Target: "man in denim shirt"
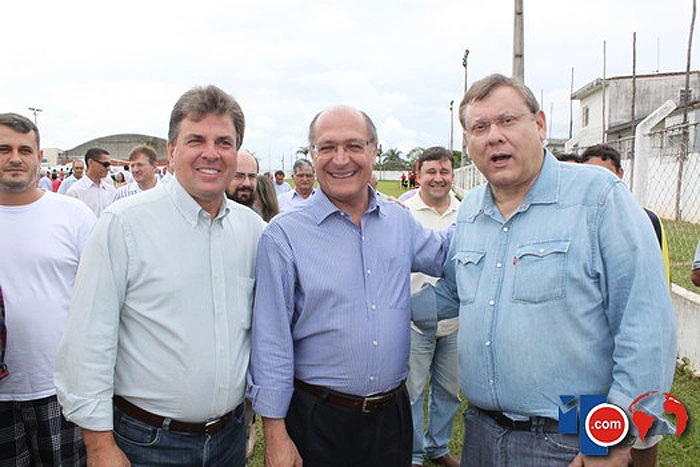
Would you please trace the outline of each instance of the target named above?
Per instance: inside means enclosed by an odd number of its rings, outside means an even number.
[[[557,421],[561,395],[602,395],[626,410],[636,397],[650,390],[669,391],[672,381],[676,351],[676,328],[659,249],[649,220],[623,184],[612,174],[558,161],[542,147],[546,132],[545,117],[531,91],[520,83],[500,75],[492,75],[474,84],[461,101],[460,114],[470,156],[489,183],[470,191],[461,204],[456,230],[445,265],[444,278],[435,289],[438,309],[459,308],[460,318],[459,346],[462,389],[470,404],[465,416],[465,438],[461,465],[596,465],[628,465],[629,445],[610,448],[607,458],[582,456],[576,435],[559,435]],[[663,410],[658,399],[644,406],[646,412],[659,417]],[[657,419],[657,433],[670,427]]]

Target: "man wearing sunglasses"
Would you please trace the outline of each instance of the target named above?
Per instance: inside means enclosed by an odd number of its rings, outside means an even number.
[[[109,152],[100,148],[89,148],[85,155],[85,163],[87,167],[85,176],[76,182],[71,187],[66,193],[69,196],[79,199],[85,203],[95,214],[99,218],[103,211],[112,203],[114,196],[116,190],[113,185],[103,179],[108,176],[111,163]]]

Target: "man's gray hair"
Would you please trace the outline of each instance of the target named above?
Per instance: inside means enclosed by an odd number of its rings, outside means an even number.
[[[322,114],[326,112],[343,110],[350,112],[356,112],[361,114],[366,124],[369,137],[368,141],[371,143],[377,142],[378,137],[376,127],[370,117],[364,112],[349,106],[340,105],[323,110],[316,114],[309,125],[308,138],[310,147],[314,144],[315,128],[317,121]]]
[[[295,161],[293,165],[293,173],[296,174],[298,170],[304,169],[306,167],[311,168],[313,172],[315,170],[314,169],[313,165],[310,160],[302,158],[300,158]]]

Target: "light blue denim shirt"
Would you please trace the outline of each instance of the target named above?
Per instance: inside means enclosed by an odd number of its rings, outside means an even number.
[[[622,183],[615,176],[599,169],[560,162],[546,152],[542,171],[521,205],[506,222],[496,207],[488,184],[471,190],[463,200],[445,268],[445,277],[436,290],[442,310],[459,305],[460,321],[459,347],[462,389],[469,402],[484,409],[502,411],[513,417],[542,416],[558,419],[559,395],[607,394],[609,401],[626,409],[636,397],[650,390],[668,391],[671,385],[676,354],[676,326],[658,244],[648,218]],[[663,411],[657,398],[651,410],[658,415]]]
[[[363,396],[387,391],[397,387],[407,376],[410,341],[410,272],[417,271],[440,276],[449,242],[446,236],[423,228],[407,210],[394,203],[377,198],[374,190],[368,188],[370,196],[368,209],[361,218],[361,228],[354,224],[347,214],[331,203],[320,188],[303,206],[277,215],[263,233],[258,249],[251,363],[248,394],[256,412],[266,417],[285,418],[292,395],[294,378],[345,393]]]

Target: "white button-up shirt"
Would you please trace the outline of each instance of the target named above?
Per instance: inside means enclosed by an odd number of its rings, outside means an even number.
[[[243,401],[245,376],[250,355],[250,332],[257,243],[265,224],[253,211],[225,199],[214,222],[174,178],[168,183],[116,203],[105,212],[87,243],[76,280],[75,293],[56,365],[57,393],[66,418],[84,428],[103,431],[112,429],[112,396],[120,395],[145,410],[180,421],[202,422],[229,412]]]
[[[79,199],[85,203],[95,214],[99,218],[104,210],[112,203],[114,194],[116,190],[113,185],[102,180],[99,185],[95,184],[86,174],[81,179],[75,182],[66,193],[66,195]]]

